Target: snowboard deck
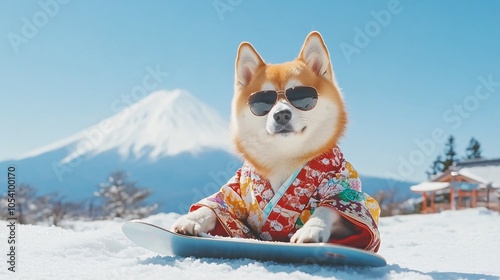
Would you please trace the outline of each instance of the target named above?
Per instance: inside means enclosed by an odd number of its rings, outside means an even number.
[[[126,222],[121,229],[129,239],[138,245],[161,255],[174,255],[182,257],[240,259],[250,259],[262,261],[272,261],[282,263],[314,264],[336,266],[342,265],[379,267],[387,265],[385,259],[377,254],[349,247],[324,243],[305,243],[299,244],[295,243],[277,242],[248,239],[221,237],[197,237],[178,234],[158,226],[138,220]]]

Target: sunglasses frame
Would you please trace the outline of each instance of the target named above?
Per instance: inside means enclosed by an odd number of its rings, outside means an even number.
[[[250,106],[250,98],[254,95],[259,93],[268,92],[276,92],[277,96],[277,97],[271,108],[275,106],[277,102],[283,99],[284,99],[289,103],[295,108],[301,111],[309,111],[315,108],[317,104],[317,100],[313,107],[310,108],[306,110],[297,107],[290,101],[286,95],[286,91],[296,88],[311,88],[315,90],[316,94],[316,99],[318,99],[320,95],[318,91],[315,87],[309,86],[293,86],[295,87],[291,87],[284,90],[263,90],[255,92],[249,95],[247,103],[247,105],[252,113],[256,116],[266,116],[269,112],[265,113],[267,114],[259,115],[255,114],[252,110]]]

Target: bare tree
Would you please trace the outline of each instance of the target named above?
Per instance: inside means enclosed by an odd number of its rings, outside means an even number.
[[[151,193],[148,189],[137,187],[135,182],[128,181],[128,175],[122,171],[118,171],[113,173],[112,173],[105,183],[101,183],[98,190],[93,194],[97,197],[101,198],[102,203],[100,209],[104,218],[113,218],[117,217],[127,219],[142,218],[148,216],[153,211],[157,209],[158,204],[146,205],[145,201]]]
[[[71,202],[64,202],[62,197],[56,193],[52,193],[44,195],[39,195],[36,188],[27,184],[20,184],[14,197],[15,201],[14,217],[17,217],[18,222],[21,224],[45,224],[59,226],[62,220],[69,218],[78,219],[83,216],[81,203]],[[9,215],[7,203],[8,199],[6,195],[0,198],[0,207],[1,215],[5,218]]]
[[[45,212],[45,218],[49,223],[55,226],[60,226],[61,222],[68,219],[77,220],[81,219],[85,217],[85,213],[83,208],[83,204],[79,202],[65,202],[63,197],[56,194],[51,196],[48,206],[49,205]]]
[[[379,191],[375,197],[379,204],[381,209],[381,217],[388,216],[398,215],[405,214],[411,214],[416,213],[416,209],[413,207],[409,207],[407,200],[398,195],[398,188],[390,188],[392,189],[383,190]]]

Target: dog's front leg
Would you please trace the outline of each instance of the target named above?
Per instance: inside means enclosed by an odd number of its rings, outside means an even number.
[[[203,233],[207,233],[214,229],[216,224],[217,218],[213,210],[207,207],[202,207],[181,217],[174,223],[173,228],[175,232],[187,235],[199,236]]]
[[[339,213],[332,209],[331,208],[322,206],[315,209],[314,213],[311,216],[301,229],[297,230],[297,232],[291,237],[290,242],[295,243],[309,243],[328,242],[334,230],[338,230],[338,225],[342,226],[342,218]]]

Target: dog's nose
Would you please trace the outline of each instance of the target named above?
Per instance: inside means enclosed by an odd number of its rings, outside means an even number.
[[[276,122],[277,123],[281,125],[286,125],[290,120],[292,116],[292,114],[290,110],[286,109],[285,110],[281,110],[274,113],[273,117]]]

